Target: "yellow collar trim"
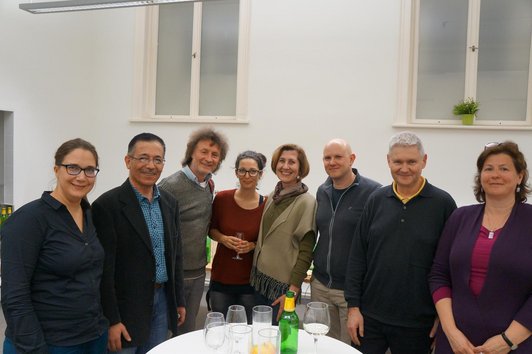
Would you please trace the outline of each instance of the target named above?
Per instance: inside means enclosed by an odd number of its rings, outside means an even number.
[[[422,181],[422,183],[420,187],[416,193],[408,197],[405,197],[398,193],[397,188],[396,182],[395,181],[392,183],[393,191],[395,194],[402,202],[404,204],[408,203],[409,201],[419,195],[421,191],[424,187],[426,183],[426,179],[422,176],[421,175]]]

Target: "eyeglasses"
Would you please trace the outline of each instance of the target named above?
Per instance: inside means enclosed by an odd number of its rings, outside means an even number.
[[[484,150],[488,150],[487,149],[496,147],[502,145],[502,143],[496,142],[490,142],[486,144],[485,143]]]
[[[75,176],[79,175],[82,171],[83,171],[86,177],[92,178],[96,177],[99,171],[99,169],[91,166],[85,168],[81,168],[81,167],[75,164],[60,164],[59,166],[65,167],[66,169],[67,174]]]
[[[243,168],[238,168],[240,169],[236,169],[236,171],[237,175],[243,177],[248,173],[250,177],[255,177],[262,171],[260,170],[253,169],[247,170]]]
[[[164,164],[165,163],[165,159],[158,157],[151,158],[144,156],[139,157],[129,156],[132,159],[138,161],[142,164],[148,164],[152,161],[154,165],[158,165],[159,166]]]

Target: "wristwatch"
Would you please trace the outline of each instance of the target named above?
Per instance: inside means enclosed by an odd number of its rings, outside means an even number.
[[[518,347],[518,345],[513,343],[506,335],[505,332],[502,332],[501,335],[503,339],[508,345],[512,351],[516,350]]]

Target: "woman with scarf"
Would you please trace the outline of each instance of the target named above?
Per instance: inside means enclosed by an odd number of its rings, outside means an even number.
[[[257,244],[255,250],[251,275],[251,284],[255,289],[257,303],[273,306],[277,316],[272,320],[277,323],[284,306],[285,295],[288,290],[293,291],[297,296],[300,292],[301,285],[311,264],[313,248],[316,240],[315,221],[316,199],[308,193],[308,188],[301,180],[308,175],[310,168],[305,152],[302,148],[294,144],[284,144],[277,148],[273,154],[271,164],[272,169],[279,179],[274,191],[270,195],[267,200],[261,222]]]

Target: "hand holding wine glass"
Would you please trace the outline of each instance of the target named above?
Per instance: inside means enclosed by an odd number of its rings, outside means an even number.
[[[304,315],[303,326],[306,332],[312,335],[314,339],[315,349],[315,353],[318,354],[317,347],[317,343],[319,336],[327,334],[329,330],[330,324],[330,318],[328,306],[326,303],[320,302],[311,302],[307,304],[306,310]]]
[[[234,237],[238,238],[240,240],[244,240],[244,233],[242,232],[235,232],[235,233]],[[237,260],[241,260],[244,258],[240,257],[240,254],[237,250],[236,256],[231,259]]]

